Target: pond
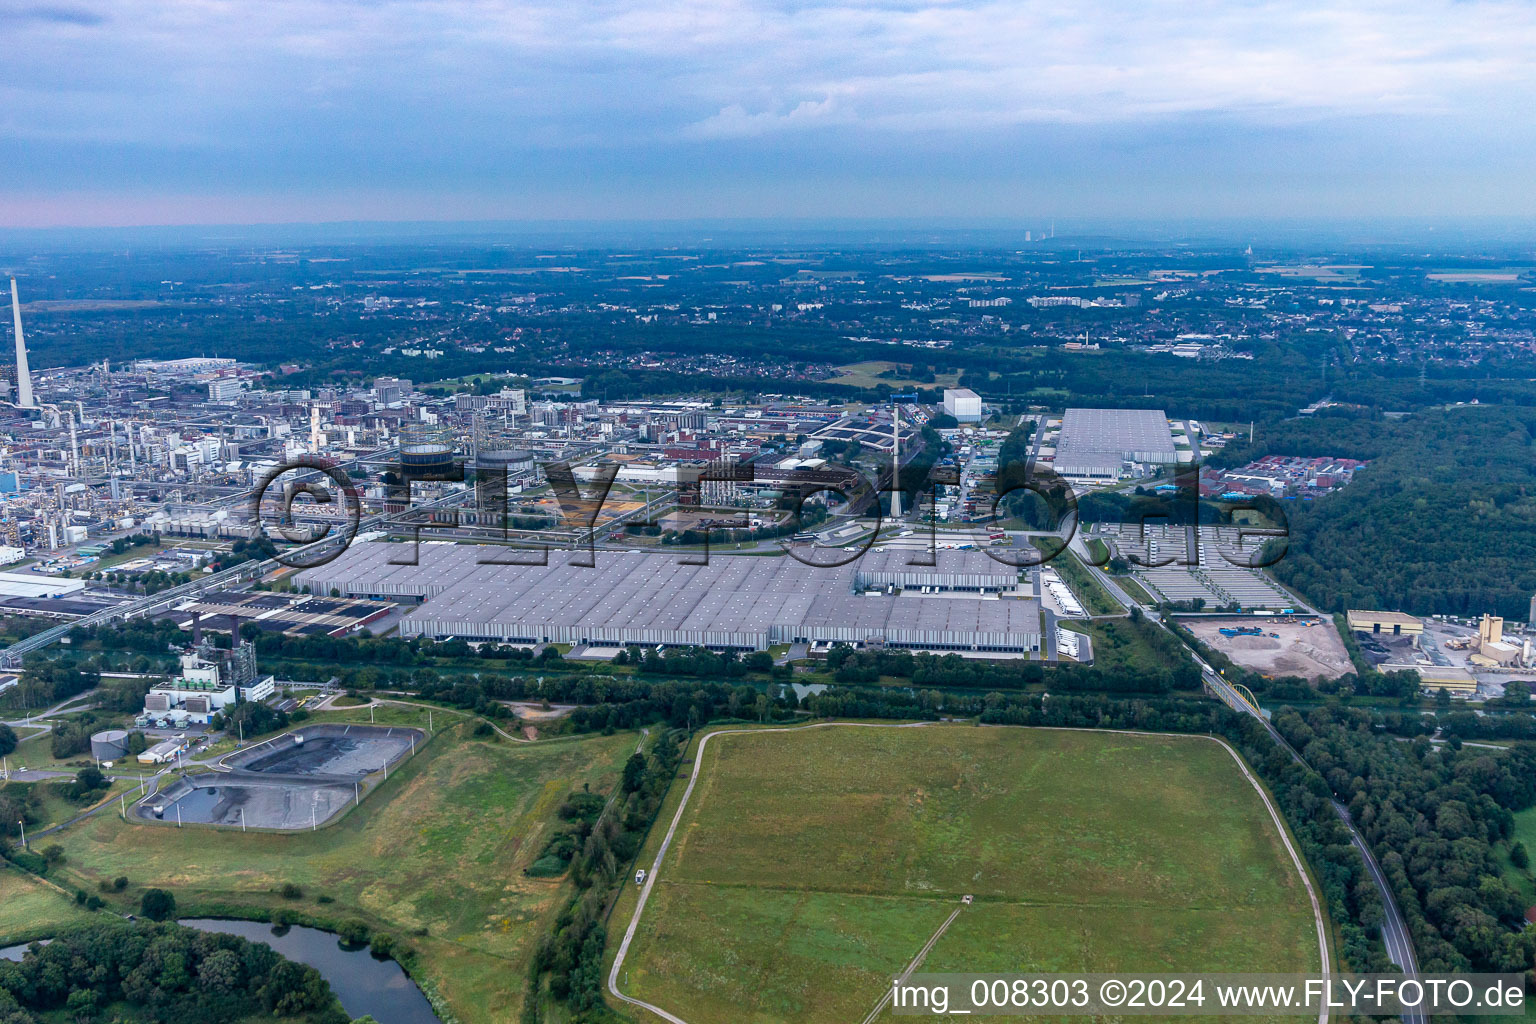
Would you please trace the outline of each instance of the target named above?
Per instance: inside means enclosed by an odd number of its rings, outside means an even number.
[[[0,959],[18,962],[23,958],[25,952],[32,943],[24,943],[5,947],[0,947]],[[46,939],[38,940],[40,944],[45,945],[52,940]]]
[[[353,1018],[371,1015],[382,1024],[441,1024],[426,997],[395,961],[375,959],[367,949],[347,949],[340,947],[336,934],[310,927],[292,926],[279,936],[267,923],[213,919],[183,919],[177,923],[199,930],[237,935],[250,941],[265,943],[287,958],[316,968],[329,983],[348,1015]]]
[[[316,968],[328,982],[350,1018],[372,1015],[381,1024],[441,1024],[425,996],[394,960],[376,960],[367,949],[342,949],[335,933],[295,925],[279,936],[267,923],[212,919],[183,919],[181,925],[203,931],[231,934],[266,944],[287,958]],[[0,959],[20,961],[30,943],[0,948]]]

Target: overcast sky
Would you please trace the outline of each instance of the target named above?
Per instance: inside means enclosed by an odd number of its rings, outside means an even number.
[[[0,227],[361,220],[853,217],[1054,219],[1536,214],[1536,5],[1527,0],[1276,3],[1137,0],[1128,3],[726,0],[463,2],[456,0],[125,0],[33,3],[0,0]]]

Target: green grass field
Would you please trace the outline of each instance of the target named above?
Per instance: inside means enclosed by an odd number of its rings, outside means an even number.
[[[9,865],[0,866],[0,946],[47,937],[57,928],[76,923],[91,916],[89,912],[77,906],[73,899],[31,875]]]
[[[526,879],[521,870],[536,857],[566,795],[588,783],[594,793],[611,789],[637,740],[634,734],[528,744],[470,739],[466,723],[442,731],[443,722],[462,722],[444,713],[437,722],[441,733],[355,810],[320,831],[285,835],[130,824],[107,812],[49,838],[65,848],[67,860],[55,879],[62,887],[96,893],[99,880],[124,875],[132,882],[125,896],[108,902],[113,910],[134,909],[143,887],[160,886],[175,892],[182,913],[246,917],[282,908],[333,921],[360,919],[416,948],[420,959],[414,976],[461,1021],[513,1021],[519,1015],[529,952],[564,897],[564,879]],[[0,903],[0,935],[23,930],[6,901]],[[303,888],[302,899],[284,900],[277,890],[289,881]]]
[[[976,896],[930,953],[923,969],[947,971],[1316,970],[1320,956],[1307,893],[1262,802],[1226,750],[1205,738],[941,726],[916,729],[842,727],[721,736],[707,747],[701,776],[648,904],[620,979],[623,990],[698,1024],[717,1022],[858,1021],[876,1004],[892,973],[901,970],[967,892]],[[611,929],[626,927],[633,897],[625,895]],[[652,849],[667,822],[653,830]]]
[[[1509,843],[1500,843],[1496,848],[1496,854],[1506,879],[1520,893],[1528,905],[1536,905],[1536,879],[1531,868],[1519,869],[1509,860]],[[1514,813],[1514,830],[1512,838],[1524,844],[1528,853],[1536,849],[1536,807]]]
[[[955,387],[958,380],[959,373],[948,373],[936,374],[934,380],[926,384],[904,375],[900,372],[903,365],[895,362],[875,360],[856,363],[837,367],[837,376],[829,379],[831,383],[871,389],[882,383],[892,387]],[[896,377],[886,377],[879,374],[893,370],[897,371]]]

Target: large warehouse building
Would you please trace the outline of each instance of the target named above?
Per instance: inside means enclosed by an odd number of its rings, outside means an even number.
[[[1066,409],[1056,447],[1054,470],[1063,477],[1091,480],[1115,480],[1125,466],[1169,464],[1177,462],[1178,454],[1165,413],[1159,410]]]
[[[401,634],[527,643],[676,645],[761,650],[774,644],[828,642],[875,643],[912,649],[1020,653],[1040,650],[1040,608],[1031,597],[1018,596],[1018,571],[977,551],[939,550],[933,566],[910,565],[928,555],[911,551],[870,552],[850,565],[813,567],[789,557],[715,555],[704,565],[680,564],[681,553],[597,552],[596,567],[579,565],[587,554],[550,550],[547,565],[482,564],[483,559],[516,557],[533,562],[536,553],[447,543],[422,543],[417,565],[393,564],[411,557],[409,544],[359,543],[331,563],[300,573],[296,581],[317,592],[425,602],[401,620]]]

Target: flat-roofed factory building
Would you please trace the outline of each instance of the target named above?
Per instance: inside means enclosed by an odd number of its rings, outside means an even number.
[[[1352,632],[1409,636],[1420,636],[1424,631],[1423,621],[1415,616],[1397,612],[1365,610],[1348,610],[1346,616],[1348,627]]]
[[[1056,447],[1054,470],[1062,476],[1075,479],[1114,481],[1126,467],[1170,464],[1178,462],[1178,453],[1165,413],[1159,410],[1103,409],[1078,409],[1065,410]]]
[[[685,563],[700,556],[597,551],[595,567],[582,566],[587,554],[550,550],[546,564],[484,565],[486,559],[540,561],[541,553],[443,543],[421,544],[416,565],[395,564],[412,557],[409,544],[367,543],[355,545],[332,563],[299,573],[298,582],[323,592],[424,602],[401,620],[400,634],[525,643],[699,646],[759,651],[781,643],[847,642],[916,649],[1024,653],[1040,649],[1040,609],[1032,597],[1018,596],[1018,570],[975,551],[938,550],[932,566],[911,565],[931,557],[922,551],[869,552],[853,563],[832,567],[810,566],[790,557],[713,555],[705,565]]]

